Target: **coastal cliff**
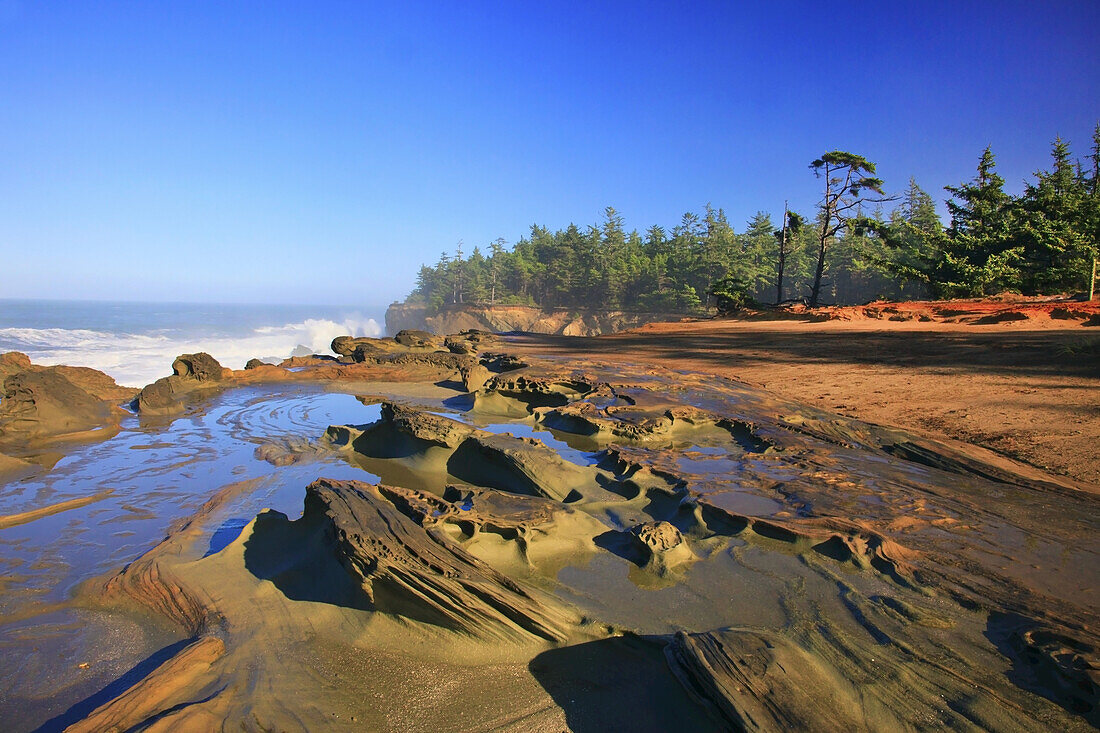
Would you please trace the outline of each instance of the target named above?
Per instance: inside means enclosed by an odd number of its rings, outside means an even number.
[[[471,329],[495,332],[525,331],[535,333],[578,336],[594,336],[628,330],[652,322],[681,320],[683,314],[633,312],[608,310],[546,309],[530,306],[502,305],[487,307],[470,306],[450,307],[433,313],[425,306],[412,304],[394,303],[387,310],[385,317],[387,334],[395,334],[403,330],[424,330],[440,335]]]

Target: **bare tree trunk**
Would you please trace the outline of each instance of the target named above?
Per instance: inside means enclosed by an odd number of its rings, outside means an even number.
[[[819,302],[820,288],[824,269],[826,252],[830,226],[833,216],[833,203],[830,198],[832,180],[830,167],[825,165],[825,176],[824,215],[819,240],[819,248],[818,259],[815,271],[815,275],[809,307],[816,308]]]
[[[809,307],[814,308],[818,307],[821,282],[823,275],[828,236],[827,222],[823,227],[819,244],[819,251],[817,264],[815,270],[815,275]]]
[[[782,230],[778,257],[777,278],[777,295],[776,304],[782,303],[783,298],[783,283],[786,255],[787,257],[787,231],[788,209],[788,202],[785,201],[783,217]]]

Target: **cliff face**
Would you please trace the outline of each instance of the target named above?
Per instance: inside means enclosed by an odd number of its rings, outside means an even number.
[[[406,329],[426,330],[440,335],[455,333],[468,329],[477,329],[493,332],[523,331],[537,333],[582,336],[593,336],[636,328],[649,322],[679,320],[683,315],[674,314],[558,309],[544,309],[528,306],[503,306],[483,307],[467,306],[446,309],[431,316],[424,306],[394,303],[388,309],[385,317],[387,333],[391,335]]]

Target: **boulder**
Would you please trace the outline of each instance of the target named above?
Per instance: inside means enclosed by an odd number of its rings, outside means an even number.
[[[339,336],[334,338],[330,345],[330,349],[336,354],[342,356],[350,356],[355,352],[357,339],[350,336]]]
[[[498,373],[526,368],[530,365],[517,355],[499,353],[485,353],[481,359],[481,363],[494,372]]]
[[[645,559],[645,568],[663,576],[673,567],[692,561],[695,557],[678,529],[667,521],[656,521],[637,525],[630,530],[636,549],[640,551]]]
[[[456,334],[445,336],[444,343],[445,348],[453,353],[468,354],[477,354],[488,346],[497,344],[499,339],[493,334],[476,329],[469,329]]]
[[[476,342],[457,336],[449,335],[445,337],[444,344],[447,350],[452,353],[461,354],[476,354],[478,350],[478,346]]]
[[[480,363],[476,363],[460,370],[461,379],[465,390],[468,392],[473,392],[479,389],[489,380],[492,375],[486,367]]]
[[[391,353],[408,351],[406,348],[392,339],[384,339],[368,337],[362,337],[340,336],[335,338],[330,345],[331,350],[338,355],[357,362],[362,362],[370,357]]]
[[[171,415],[184,411],[183,396],[196,391],[204,391],[221,386],[225,371],[218,361],[204,351],[193,354],[183,354],[175,359],[172,366],[174,374],[157,380],[143,388],[130,404],[144,415]]]
[[[100,427],[111,419],[111,405],[75,385],[60,372],[52,368],[15,373],[4,380],[4,398],[0,405],[0,434],[4,437],[43,437],[90,430]]]
[[[172,367],[175,375],[184,378],[191,378],[200,382],[223,379],[223,368],[217,360],[205,352],[199,352],[194,354],[184,354],[177,357],[173,363]]]
[[[143,414],[159,414],[166,415],[181,411],[183,407],[177,397],[176,387],[181,379],[177,376],[161,378],[143,388],[136,398],[131,402],[134,409]]]
[[[23,371],[30,370],[32,367],[31,362],[28,356],[20,352],[13,351],[0,354],[0,386],[10,376]]]
[[[408,329],[398,332],[394,338],[396,343],[409,348],[428,349],[436,349],[439,345],[439,338],[430,332],[419,330]]]

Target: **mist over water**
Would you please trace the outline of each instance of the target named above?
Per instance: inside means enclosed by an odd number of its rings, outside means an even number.
[[[279,360],[302,352],[330,354],[329,346],[334,336],[382,336],[384,306],[341,307],[335,306],[174,304],[22,300],[4,300],[0,302],[0,351],[22,351],[37,364],[87,366],[103,371],[125,386],[142,386],[171,373],[171,363],[178,354],[206,351],[227,367],[239,369],[250,359]]]

